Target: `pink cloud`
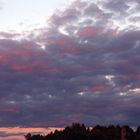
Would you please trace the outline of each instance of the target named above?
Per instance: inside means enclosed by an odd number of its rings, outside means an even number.
[[[51,132],[53,132],[57,129],[58,130],[64,129],[62,128],[54,128],[56,127],[43,128],[35,127],[37,128],[31,127],[0,127],[0,132],[5,132],[7,134],[13,134],[28,133],[44,133],[42,134],[46,133],[47,134]]]
[[[0,112],[6,112],[9,113],[7,112],[12,113],[18,113],[20,111],[18,106],[12,105],[7,105],[9,106],[5,106],[0,108]]]
[[[44,55],[43,51],[39,50],[39,48],[34,48],[34,46],[30,44],[25,44],[27,45],[20,46],[17,48],[15,48],[7,50],[1,50],[0,55],[0,63],[1,65],[5,65],[10,69],[16,71],[26,72],[28,73],[34,71],[41,71],[39,70],[46,72],[51,72],[51,70],[54,71],[52,67],[50,67],[48,63],[43,60],[42,58]]]
[[[102,29],[94,27],[87,27],[80,29],[78,33],[79,36],[82,37],[87,37],[99,35],[101,33]]]
[[[0,137],[0,140],[25,140],[24,136],[7,136],[5,137]]]
[[[0,127],[0,132],[3,133],[10,135],[11,136],[0,137],[0,140],[25,140],[24,135],[26,135],[28,133],[36,133],[44,135],[44,134],[46,135],[50,133],[50,132],[54,132],[56,130],[63,130],[63,128],[56,128],[52,127],[46,128],[40,128],[24,127]]]
[[[97,92],[97,91],[101,92],[105,90],[106,89],[105,85],[98,84],[94,84],[96,85],[93,85],[89,87],[89,91],[93,92]]]

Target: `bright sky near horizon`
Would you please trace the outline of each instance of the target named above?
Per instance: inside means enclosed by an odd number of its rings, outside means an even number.
[[[46,25],[47,23],[48,18],[52,15],[55,10],[64,10],[65,7],[70,4],[73,0],[1,0],[0,3],[0,20],[1,18],[0,25],[0,30],[2,31],[9,30],[13,30],[20,31],[27,30],[27,28],[40,27]]]

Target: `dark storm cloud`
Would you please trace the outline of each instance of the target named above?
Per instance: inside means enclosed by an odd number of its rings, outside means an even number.
[[[1,126],[14,126],[18,125],[35,126],[63,126],[76,121],[86,123],[87,125],[91,125],[99,123],[104,124],[114,123],[117,124],[126,124],[137,125],[139,121],[138,117],[140,113],[138,108],[139,106],[139,97],[140,89],[139,85],[140,75],[140,59],[139,55],[140,49],[140,29],[128,26],[123,29],[119,29],[119,26],[115,26],[118,20],[117,9],[120,13],[120,20],[134,18],[129,12],[126,12],[129,7],[127,2],[117,1],[110,1],[106,2],[98,2],[92,3],[88,1],[76,1],[63,11],[55,12],[49,20],[49,27],[40,29],[39,31],[39,35],[35,35],[35,31],[27,37],[23,39],[10,38],[9,35],[1,33],[3,37],[0,41],[0,92],[1,90],[0,99],[0,122]],[[135,117],[130,114],[135,114]]]

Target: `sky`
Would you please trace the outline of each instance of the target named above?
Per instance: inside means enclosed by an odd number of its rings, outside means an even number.
[[[19,32],[27,30],[30,30],[24,28],[37,28],[46,25],[47,21],[54,11],[58,9],[63,9],[74,0],[66,0],[68,1],[62,0],[51,0],[53,1],[45,0],[23,0],[25,1],[19,0],[0,0],[0,18],[2,19],[0,25],[0,30],[4,31],[7,30],[15,30]]]
[[[8,128],[19,128],[19,132],[23,128],[31,129],[54,127],[60,128],[69,125],[73,122],[77,122],[84,123],[88,126],[93,126],[97,124],[105,125],[114,124],[136,126],[140,124],[139,118],[140,114],[139,105],[140,107],[140,54],[140,0],[115,0],[75,0],[66,1],[62,0],[55,0],[51,1],[43,0],[38,1],[28,0],[21,1],[17,0],[0,0],[0,18],[2,19],[0,23],[0,128],[5,130],[0,132],[0,138],[4,140],[13,140],[18,135],[10,133],[7,136]]]

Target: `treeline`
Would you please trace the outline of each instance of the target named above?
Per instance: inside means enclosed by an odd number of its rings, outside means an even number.
[[[102,126],[98,125],[92,128],[85,127],[85,125],[84,124],[74,123],[73,122],[72,126],[69,126],[65,128],[66,129],[60,131],[56,130],[45,136],[39,135],[41,134],[35,135],[31,135],[29,132],[25,137],[25,139],[28,140],[122,140],[124,136],[125,139],[126,137],[126,140],[140,140],[140,126],[138,127],[136,131],[135,131],[131,128],[129,126],[125,126],[121,127],[118,125],[116,126],[112,125],[106,126]]]

